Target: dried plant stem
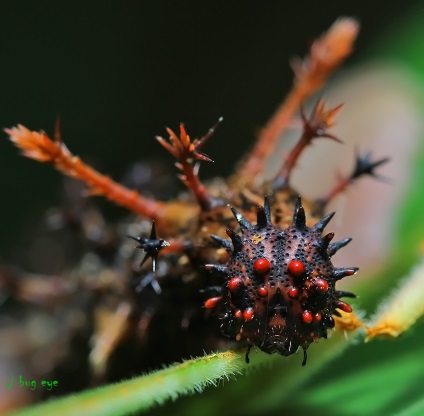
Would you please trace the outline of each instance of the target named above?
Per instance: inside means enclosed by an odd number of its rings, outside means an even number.
[[[199,178],[197,170],[192,164],[185,162],[181,163],[183,175],[178,175],[185,185],[192,191],[195,196],[202,211],[206,211],[210,210],[213,205],[212,197],[210,195],[206,187],[202,183]]]
[[[95,312],[96,331],[93,340],[93,347],[89,357],[90,364],[93,372],[96,377],[102,377],[106,371],[107,361],[112,353],[116,346],[120,342],[127,331],[129,326],[129,320],[132,308],[129,302],[122,302],[115,310],[109,311],[108,309],[99,307]]]
[[[270,120],[260,133],[257,141],[253,149],[242,164],[238,173],[239,177],[252,179],[263,171],[266,160],[276,146],[277,141],[292,119],[295,112],[299,110],[303,102],[323,86],[330,73],[339,66],[346,57],[350,54],[360,26],[357,21],[351,18],[343,18],[336,21],[330,29],[320,38],[313,43],[309,55],[302,61],[298,59],[292,63],[295,75],[295,80],[291,91]]]
[[[18,147],[22,150],[24,155],[38,161],[51,163],[60,171],[66,175],[83,181],[89,186],[88,195],[101,195],[139,215],[144,216],[153,220],[159,220],[164,214],[164,204],[141,196],[137,191],[129,189],[117,183],[107,176],[100,173],[84,163],[79,157],[73,155],[61,141],[53,141],[46,134],[32,131],[19,124],[18,127],[4,130],[10,136],[10,140]]]
[[[328,133],[326,130],[334,125],[334,119],[343,105],[340,105],[327,111],[325,109],[325,101],[320,99],[317,102],[309,119],[306,118],[302,110],[303,132],[301,137],[289,154],[282,167],[273,180],[273,189],[276,190],[282,189],[288,187],[291,174],[300,156],[306,147],[311,143],[314,138],[325,137],[340,142],[335,136]]]
[[[214,206],[214,202],[206,187],[201,182],[198,176],[199,165],[198,162],[203,161],[212,162],[212,159],[198,151],[212,136],[217,127],[222,120],[222,116],[215,125],[209,129],[207,133],[199,139],[192,140],[186,132],[185,128],[181,123],[180,128],[180,138],[171,129],[167,128],[169,136],[169,142],[159,136],[156,137],[159,143],[170,153],[177,159],[176,166],[181,172],[178,176],[182,181],[192,192],[196,198],[202,211],[208,211]]]
[[[318,201],[321,205],[321,206],[325,206],[329,204],[329,202],[333,200],[337,195],[339,195],[348,188],[351,183],[351,179],[350,175],[345,177],[339,177],[339,178],[338,182],[334,185],[334,187],[327,192],[327,194]]]
[[[368,175],[376,178],[385,179],[384,177],[377,175],[375,171],[379,166],[384,164],[390,160],[387,158],[383,158],[373,161],[371,157],[371,152],[368,152],[361,155],[357,155],[354,168],[351,174],[344,177],[340,177],[338,181],[333,188],[328,191],[326,195],[318,200],[317,203],[319,206],[323,208],[332,200],[338,195],[340,194],[357,179],[363,176]]]

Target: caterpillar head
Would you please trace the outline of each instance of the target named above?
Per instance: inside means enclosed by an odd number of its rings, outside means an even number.
[[[344,296],[355,297],[352,293],[336,290],[335,286],[337,281],[356,272],[358,268],[334,268],[330,258],[342,247],[349,243],[350,238],[335,243],[331,243],[335,233],[321,234],[333,216],[333,212],[311,227],[307,227],[304,209],[299,196],[296,202],[293,218],[291,225],[284,229],[272,224],[270,203],[266,196],[264,205],[257,208],[257,222],[254,226],[234,208],[231,208],[240,226],[241,235],[228,228],[227,233],[232,241],[211,236],[230,253],[230,259],[225,267],[209,265],[211,269],[215,268],[225,275],[225,283],[222,287],[221,295],[205,302],[206,307],[222,306],[223,312],[221,319],[222,332],[228,337],[255,345],[267,353],[278,353],[285,356],[291,355],[301,347],[305,353],[311,343],[327,337],[327,330],[335,325],[333,315],[339,315],[338,309],[351,313],[351,306],[339,299]]]

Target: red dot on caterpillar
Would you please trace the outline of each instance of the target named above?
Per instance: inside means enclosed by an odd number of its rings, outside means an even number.
[[[345,312],[347,313],[351,313],[352,311],[352,307],[348,304],[342,301],[337,301],[336,304],[336,308],[340,309]]]
[[[204,306],[206,309],[210,309],[213,308],[221,301],[222,297],[220,295],[219,297],[215,297],[207,299],[204,304]]]
[[[235,292],[239,290],[242,286],[243,285],[243,281],[241,277],[235,277],[229,280],[231,281],[228,282],[228,286],[230,290],[230,291]]]
[[[288,273],[294,277],[300,277],[304,275],[306,270],[305,267],[304,263],[298,260],[293,260],[288,264],[287,269]]]
[[[313,281],[313,282],[316,288],[319,292],[323,293],[328,291],[328,282],[325,280],[321,278],[318,278]]]
[[[288,296],[291,298],[296,298],[298,294],[298,289],[295,287],[291,287],[288,291]]]
[[[313,318],[313,316],[311,312],[307,310],[305,310],[302,315],[302,320],[306,323],[308,324],[312,322]]]
[[[263,297],[267,297],[268,295],[268,289],[264,287],[259,287],[257,291],[259,295],[259,296]]]
[[[271,265],[268,259],[264,258],[258,258],[254,263],[253,268],[255,273],[259,275],[263,275],[267,274],[270,271]]]
[[[254,312],[252,308],[247,308],[247,309],[243,311],[243,318],[247,321],[252,320],[254,316]]]

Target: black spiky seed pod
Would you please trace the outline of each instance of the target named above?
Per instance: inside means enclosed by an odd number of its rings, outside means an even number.
[[[223,311],[221,325],[223,334],[239,341],[244,341],[248,343],[247,362],[250,346],[255,345],[268,354],[276,352],[285,356],[293,354],[301,347],[304,352],[303,366],[306,362],[306,351],[311,343],[327,337],[327,330],[334,327],[333,315],[340,315],[337,309],[351,313],[351,308],[347,303],[340,301],[340,297],[354,297],[353,293],[335,290],[335,282],[356,272],[357,268],[334,268],[330,257],[351,241],[349,238],[332,244],[333,232],[322,236],[323,230],[335,213],[329,214],[311,228],[306,225],[305,212],[299,196],[296,202],[292,223],[288,228],[283,229],[272,224],[269,200],[266,196],[264,206],[257,207],[257,225],[252,225],[237,210],[231,209],[239,224],[243,235],[239,235],[232,230],[226,230],[233,244],[227,240],[214,238],[217,242],[230,252],[230,260],[226,266],[207,265],[210,270],[217,269],[225,276],[225,283],[222,287],[221,295],[207,300],[204,307],[210,308],[220,305]]]

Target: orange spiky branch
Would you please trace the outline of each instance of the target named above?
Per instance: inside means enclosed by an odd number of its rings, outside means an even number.
[[[309,119],[307,119],[302,109],[301,114],[303,125],[303,132],[300,139],[292,150],[278,173],[273,180],[273,189],[278,190],[288,186],[290,176],[296,164],[298,159],[305,147],[309,145],[313,139],[322,137],[329,138],[338,142],[342,142],[333,135],[327,132],[327,129],[331,127],[335,124],[334,119],[337,113],[339,112],[343,105],[343,103],[329,110],[325,110],[325,100],[319,99],[316,104]]]
[[[44,133],[31,131],[23,126],[19,125],[10,129],[5,129],[11,141],[19,148],[23,151],[24,156],[38,161],[51,163],[60,171],[69,176],[84,181],[89,187],[89,195],[102,195],[117,204],[126,207],[131,211],[142,216],[155,220],[161,218],[164,214],[164,204],[141,196],[137,191],[128,189],[83,163],[80,158],[72,154],[61,140],[52,140]],[[55,137],[59,137],[56,132]]]
[[[200,167],[193,162],[198,161],[202,161],[213,162],[210,158],[204,154],[199,152],[200,149],[213,134],[217,126],[222,120],[222,116],[218,121],[204,136],[199,139],[194,139],[192,143],[190,137],[186,132],[184,126],[180,123],[180,138],[170,129],[166,128],[169,135],[170,143],[158,135],[156,138],[160,144],[174,156],[177,161],[176,166],[182,173],[179,177],[182,181],[194,194],[202,210],[207,211],[213,207],[213,200],[206,188],[200,181],[198,175],[198,168]]]
[[[310,54],[303,60],[297,59],[291,63],[295,74],[294,84],[291,91],[284,101],[276,111],[274,115],[259,134],[258,140],[251,152],[240,167],[238,174],[240,178],[254,178],[261,173],[266,164],[265,162],[273,150],[279,137],[288,126],[294,114],[301,106],[304,101],[324,85],[325,81],[332,71],[336,69],[351,52],[359,29],[359,23],[351,18],[343,18],[337,20],[329,30],[320,38],[314,42],[310,50]]]

